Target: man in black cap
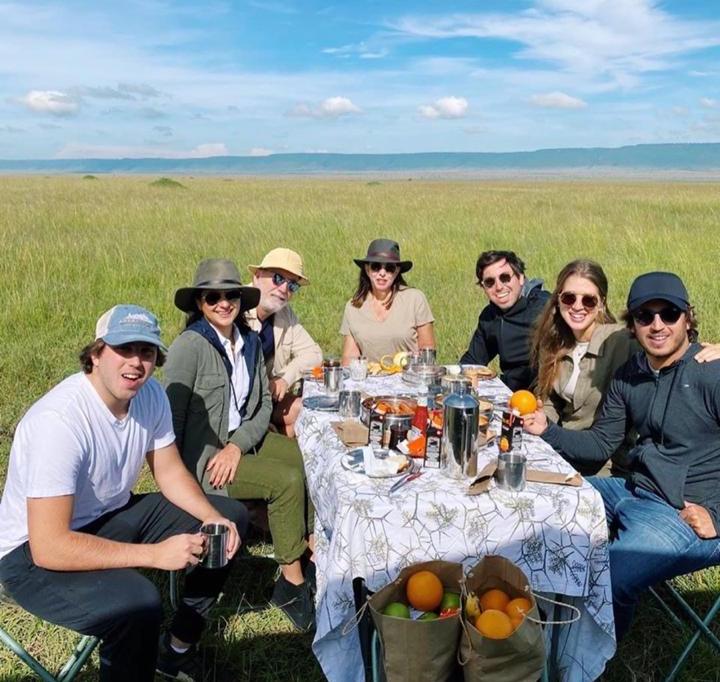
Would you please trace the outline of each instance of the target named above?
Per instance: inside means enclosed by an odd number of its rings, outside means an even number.
[[[572,432],[547,421],[541,407],[527,422],[525,429],[540,436],[571,461],[604,462],[617,447],[630,426],[639,434],[634,448],[628,453],[629,479],[589,477],[603,497],[611,537],[610,564],[617,640],[628,630],[636,602],[643,591],[657,582],[717,563],[720,555],[720,362],[702,365],[694,360],[701,349],[697,341],[697,326],[686,288],[677,274],[653,271],[637,278],[630,289],[624,321],[643,349],[618,370],[609,387],[599,417],[590,429]]]

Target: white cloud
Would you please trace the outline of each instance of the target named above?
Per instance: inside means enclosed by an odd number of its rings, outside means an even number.
[[[429,105],[422,105],[417,108],[421,116],[430,119],[454,119],[463,118],[466,114],[469,107],[467,100],[462,97],[449,96],[441,98]]]
[[[172,150],[150,146],[145,147],[118,145],[92,145],[68,143],[55,156],[55,158],[73,159],[78,158],[168,158],[172,159],[187,158],[204,158],[216,156],[225,156],[230,155],[225,143],[209,143],[201,144],[190,150]]]
[[[617,87],[628,88],[636,85],[640,74],[668,68],[674,57],[720,44],[720,21],[697,21],[677,19],[659,8],[657,0],[535,0],[533,8],[517,13],[450,14],[443,16],[405,16],[392,26],[404,35],[427,39],[450,38],[497,38],[519,43],[522,47],[515,55],[520,58],[544,61],[559,66],[561,70],[590,77],[609,77]]]
[[[581,109],[587,106],[586,102],[581,99],[574,97],[558,91],[548,93],[535,95],[530,98],[530,102],[535,106],[543,108],[566,109]]]
[[[701,97],[699,101],[701,106],[704,108],[713,109],[720,107],[720,102],[715,99],[705,97]]]
[[[300,103],[294,106],[287,114],[288,116],[319,118],[337,118],[343,116],[362,113],[362,110],[357,106],[348,98],[340,96],[326,98],[318,106],[311,106],[305,103]]]
[[[32,111],[39,113],[45,113],[57,116],[69,116],[78,112],[79,105],[76,99],[70,95],[59,91],[49,90],[44,91],[38,90],[31,90],[25,96],[18,99],[18,101]]]
[[[248,155],[254,157],[262,157],[272,155],[273,151],[269,149],[261,147],[254,147],[249,150]]]
[[[323,53],[333,55],[342,58],[347,58],[355,55],[361,59],[380,59],[385,57],[389,54],[389,50],[383,47],[374,49],[364,42],[354,44],[349,44],[335,48],[326,48],[322,50]]]

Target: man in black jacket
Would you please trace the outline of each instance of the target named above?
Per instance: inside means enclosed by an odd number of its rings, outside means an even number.
[[[628,629],[639,594],[659,581],[720,563],[720,362],[700,364],[693,359],[700,350],[694,313],[681,279],[672,273],[654,272],[637,277],[628,295],[628,310],[623,319],[644,350],[618,369],[609,387],[600,414],[590,430],[572,432],[547,421],[541,406],[526,422],[526,430],[540,436],[571,461],[605,461],[623,440],[628,426],[634,428],[639,437],[628,455],[629,479],[592,477],[588,479],[603,497],[611,537],[610,562],[617,639],[621,638]]]
[[[476,266],[476,276],[489,301],[488,305],[481,311],[477,326],[468,349],[459,360],[461,364],[486,364],[498,355],[500,359],[501,377],[511,390],[528,389],[535,380],[536,372],[530,365],[530,340],[534,325],[551,295],[542,289],[542,280],[525,280],[525,265],[513,251],[487,251],[480,254]]]

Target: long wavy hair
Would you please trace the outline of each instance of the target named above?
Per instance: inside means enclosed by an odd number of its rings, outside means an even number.
[[[555,288],[537,323],[533,337],[531,351],[531,361],[538,371],[536,391],[543,400],[547,399],[552,389],[559,367],[560,360],[566,352],[576,346],[576,340],[572,331],[560,314],[559,297],[564,288],[566,281],[572,276],[579,276],[593,283],[598,288],[600,309],[595,324],[614,323],[616,319],[607,306],[608,282],[602,267],[594,261],[581,259],[568,263],[558,274]]]
[[[360,269],[358,285],[356,290],[350,302],[355,308],[361,308],[368,295],[372,290],[372,284],[364,265]],[[390,309],[395,296],[401,287],[406,287],[407,285],[401,273],[399,272],[392,284],[392,289],[387,301],[383,304],[386,309]]]

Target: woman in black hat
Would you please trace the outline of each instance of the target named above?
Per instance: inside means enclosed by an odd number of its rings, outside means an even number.
[[[268,431],[272,403],[259,335],[247,326],[242,313],[258,305],[260,293],[256,287],[243,286],[236,265],[229,260],[211,259],[199,263],[192,286],[179,289],[175,295],[175,305],[187,314],[186,327],[170,346],[165,367],[165,384],[171,407],[177,446],[186,465],[201,483],[205,491],[245,500],[260,499],[268,501],[268,519],[276,557],[281,566],[281,574],[276,583],[271,601],[285,612],[299,629],[308,630],[314,622],[313,597],[302,571],[301,560],[308,550],[312,526],[312,509],[306,491],[302,457],[295,441]]]
[[[425,295],[420,290],[408,287],[402,275],[412,268],[412,262],[400,259],[400,248],[397,242],[387,239],[376,239],[369,244],[366,257],[353,260],[360,268],[358,287],[351,300],[346,304],[340,332],[344,337],[342,364],[348,364],[352,358],[366,356],[370,362],[378,362],[384,355],[393,355],[399,351],[416,351],[421,348],[436,348],[433,327],[434,319]]]

